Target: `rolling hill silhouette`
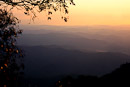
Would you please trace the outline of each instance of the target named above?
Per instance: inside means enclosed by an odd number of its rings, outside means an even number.
[[[70,50],[62,48],[55,46],[29,46],[31,47],[26,46],[24,47],[23,47],[25,51],[26,56],[25,57],[25,67],[26,73],[28,76],[41,77],[47,76],[48,77],[63,75],[81,75],[79,74],[88,75],[103,75],[110,72],[116,68],[121,64],[123,64],[127,62],[130,62],[130,60],[129,56],[121,53],[103,52],[91,52],[87,53],[75,50]]]
[[[110,47],[113,44],[108,43],[108,42],[106,43],[105,41],[93,39],[89,39],[87,38],[81,37],[78,35],[71,34],[67,33],[49,33],[45,34],[27,34],[23,35],[19,40],[18,38],[18,44],[21,45],[32,46],[47,45],[54,45],[61,46],[65,48],[75,49],[89,51],[109,51]]]

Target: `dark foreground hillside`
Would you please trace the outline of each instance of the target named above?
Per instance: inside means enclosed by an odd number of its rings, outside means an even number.
[[[120,87],[118,86],[123,87],[129,87],[130,85],[130,63],[128,63],[121,65],[120,68],[118,68],[112,72],[103,76],[99,77],[95,76],[82,76],[84,75],[79,76],[76,78],[70,76],[63,78],[60,82],[59,80],[56,84],[56,87]]]

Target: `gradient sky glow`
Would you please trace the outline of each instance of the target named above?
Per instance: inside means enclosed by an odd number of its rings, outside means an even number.
[[[74,0],[76,6],[70,6],[69,9],[69,20],[66,24],[62,19],[61,21],[60,13],[58,12],[52,15],[52,20],[50,21],[48,21],[46,16],[43,12],[43,14],[38,14],[38,18],[34,21],[36,22],[31,24],[38,25],[36,24],[43,25],[74,25],[81,25],[79,26],[86,25],[130,25],[130,0]],[[28,22],[29,17],[24,17],[21,15],[19,15],[20,19],[22,19],[22,24],[28,23],[29,21]]]

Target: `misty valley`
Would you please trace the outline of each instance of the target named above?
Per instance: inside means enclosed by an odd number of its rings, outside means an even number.
[[[94,27],[92,30],[91,27],[77,27],[79,28],[71,27],[63,27],[65,28],[54,26],[33,26],[24,31],[25,33],[17,40],[17,44],[24,50],[25,54],[25,67],[26,65],[25,72],[25,76],[28,80],[29,79],[30,83],[38,84],[42,84],[42,81],[38,82],[35,83],[35,79],[37,78],[37,80],[45,80],[44,86],[46,84],[47,86],[50,85],[54,84],[57,80],[61,79],[66,76],[69,76],[76,77],[80,75],[88,75],[101,77],[102,76],[110,73],[116,69],[122,64],[125,64],[130,62],[130,57],[129,53],[130,47],[128,43],[129,43],[129,38],[125,38],[129,35],[126,33],[130,33],[130,31],[126,29],[126,30],[121,29],[119,30],[111,31],[111,27],[110,30],[106,29],[102,29],[102,25],[100,29],[95,29],[98,27]],[[42,27],[46,27],[46,29],[42,29]],[[54,81],[50,82],[51,78]],[[35,30],[35,27],[37,27],[37,30]],[[47,78],[49,78],[47,84]],[[26,29],[26,26],[23,27]],[[124,42],[121,41],[124,40]],[[118,34],[121,33],[123,34]]]

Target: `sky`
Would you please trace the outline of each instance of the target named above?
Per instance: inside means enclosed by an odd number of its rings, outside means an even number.
[[[62,20],[61,17],[61,13],[58,12],[53,14],[52,16],[52,20],[50,21],[47,20],[47,16],[45,12],[38,14],[37,13],[37,17],[34,22],[31,22],[31,24],[36,25],[55,25],[72,26],[79,26],[96,25],[126,25],[130,25],[130,0],[74,0],[74,1],[76,5],[74,6],[69,6],[69,14],[66,16],[70,18],[69,19],[67,23]],[[17,10],[16,13],[18,17],[22,21],[21,24],[25,24],[30,23],[29,21],[30,17],[28,16],[22,16],[25,15],[19,12]]]

